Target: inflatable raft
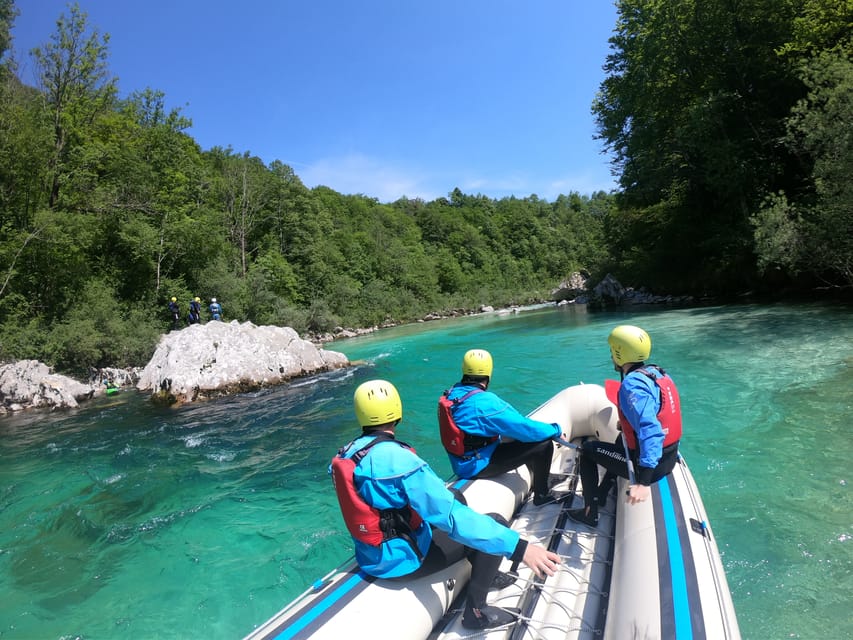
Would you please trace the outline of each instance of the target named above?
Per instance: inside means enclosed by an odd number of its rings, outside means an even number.
[[[461,626],[463,596],[471,568],[465,559],[435,574],[418,579],[378,580],[361,572],[353,560],[323,577],[276,615],[249,634],[245,640],[330,639],[368,637],[372,640],[431,640],[470,638],[592,640],[658,639],[731,640],[740,638],[735,612],[714,537],[697,488],[683,458],[671,475],[654,485],[651,500],[632,507],[624,501],[626,481],[621,479],[599,515],[599,525],[594,529],[568,519],[567,510],[581,505],[582,491],[576,469],[578,451],[572,446],[589,437],[612,441],[618,436],[616,409],[606,397],[604,386],[578,385],[564,389],[529,415],[537,420],[560,423],[573,442],[555,446],[552,473],[553,492],[566,496],[561,502],[535,507],[530,499],[531,479],[526,465],[493,479],[451,482],[463,493],[469,506],[481,512],[500,512],[523,537],[539,542],[562,556],[562,563],[554,576],[539,580],[523,564],[515,568],[506,559],[501,570],[518,573],[515,583],[488,596],[490,605],[520,608],[521,618],[508,627],[485,631],[469,631]]]

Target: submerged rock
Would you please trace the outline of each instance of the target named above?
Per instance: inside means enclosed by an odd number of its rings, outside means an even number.
[[[348,366],[349,360],[341,353],[317,348],[311,341],[303,340],[291,327],[257,326],[250,322],[240,323],[235,320],[228,323],[213,321],[203,325],[197,324],[163,335],[152,358],[141,373],[137,386],[139,390],[152,392],[155,400],[169,404],[187,402],[279,384],[294,378]]]

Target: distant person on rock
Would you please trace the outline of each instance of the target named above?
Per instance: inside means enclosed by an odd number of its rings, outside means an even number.
[[[200,323],[201,301],[199,297],[195,297],[195,298],[191,300],[189,304],[188,323],[189,325]]]
[[[678,392],[670,376],[659,365],[645,364],[651,353],[651,338],[642,328],[629,325],[620,325],[613,329],[608,338],[612,361],[621,378],[621,384],[606,384],[607,395],[618,408],[621,437],[614,443],[588,439],[583,445],[579,465],[579,472],[583,490],[584,508],[569,511],[568,515],[574,520],[595,527],[598,522],[598,507],[604,504],[616,476],[631,479],[627,502],[633,505],[643,502],[651,496],[651,485],[671,472],[678,460],[678,447],[682,431],[682,418]],[[599,485],[599,464],[607,472]]]
[[[171,317],[172,323],[172,329],[177,330],[180,326],[180,309],[176,297],[172,296],[168,305],[168,309]]]
[[[439,401],[438,416],[441,439],[446,450],[454,473],[464,479],[493,477],[524,464],[529,465],[533,478],[534,503],[538,506],[557,500],[549,491],[549,474],[554,450],[552,438],[563,437],[561,425],[554,423],[547,423],[531,419],[519,413],[515,408],[488,389],[493,369],[493,361],[490,352],[480,349],[472,349],[465,353],[462,363],[462,379],[442,394]]]
[[[212,320],[220,321],[221,319],[222,308],[220,304],[215,297],[211,299],[209,307],[209,311],[211,315]]]
[[[395,431],[402,418],[402,404],[396,388],[386,380],[372,380],[359,385],[354,394],[354,410],[362,431],[353,441],[341,448],[331,462],[330,469],[343,516],[354,542],[356,559],[362,571],[378,578],[417,577],[434,573],[466,557],[472,566],[462,621],[466,629],[483,629],[506,625],[515,621],[519,611],[485,605],[488,591],[513,584],[512,576],[498,572],[502,556],[525,563],[539,577],[553,575],[561,558],[541,546],[525,540],[506,525],[506,520],[499,514],[483,515],[466,506],[416,453],[410,446],[395,439]]]

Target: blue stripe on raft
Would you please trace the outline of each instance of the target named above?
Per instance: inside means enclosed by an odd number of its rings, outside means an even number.
[[[263,640],[291,640],[312,624],[319,627],[326,622],[320,619],[333,615],[332,608],[346,596],[354,596],[350,592],[354,591],[358,586],[364,586],[376,580],[358,569],[351,577],[335,586],[320,599],[312,602],[301,612],[295,613],[299,618],[286,620],[284,629],[280,627],[268,635]],[[451,488],[461,491],[474,481],[469,479],[459,479],[452,484]]]
[[[343,597],[363,580],[369,578],[364,572],[359,571],[336,588],[333,593],[327,594],[325,598],[321,601],[320,606],[313,607],[307,611],[302,617],[277,635],[271,636],[272,640],[289,640],[296,637],[299,632],[320,616],[333,605]]]
[[[667,550],[668,550],[675,623],[675,639],[680,640],[688,640],[693,638],[690,608],[684,562],[678,531],[678,525],[669,486],[665,479],[656,483],[660,491],[661,504],[664,520]]]
[[[675,638],[675,613],[672,592],[672,582],[669,577],[671,573],[670,566],[670,556],[666,538],[666,527],[659,487],[661,480],[652,485],[652,504],[654,515],[655,551],[658,562],[658,586],[660,606],[659,611],[660,632],[659,637],[671,640]]]
[[[460,479],[451,485],[451,489],[461,490],[473,481],[469,479]]]
[[[693,640],[707,640],[706,627],[702,605],[702,601],[693,553],[692,537],[698,534],[693,531],[689,516],[686,515],[683,508],[685,504],[679,494],[678,484],[675,479],[675,471],[667,476],[666,480],[674,497],[672,504],[676,519],[679,524],[678,530],[687,585],[688,598],[690,605],[690,614],[693,630]],[[678,464],[685,465],[681,459]]]

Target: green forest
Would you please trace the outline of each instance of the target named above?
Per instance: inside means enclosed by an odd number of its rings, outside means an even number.
[[[611,272],[626,286],[645,287],[657,293],[722,296],[746,293],[850,291],[853,280],[853,0],[620,0],[602,85],[590,101],[602,146],[610,155],[620,188],[614,193],[567,193],[550,202],[535,196],[493,199],[448,185],[447,196],[435,200],[405,199],[385,203],[362,195],[341,194],[322,186],[308,189],[290,166],[229,148],[202,149],[187,132],[193,121],[154,87],[138,88],[121,98],[109,62],[109,39],[76,3],[58,18],[51,39],[28,53],[39,80],[35,87],[22,83],[12,51],[12,28],[18,12],[14,0],[0,0],[0,361],[35,358],[67,373],[84,373],[91,367],[145,365],[170,322],[167,301],[176,296],[185,315],[190,298],[219,299],[226,319],[290,326],[302,333],[412,321],[431,313],[547,300],[551,289],[573,272],[583,271],[598,279]]]

